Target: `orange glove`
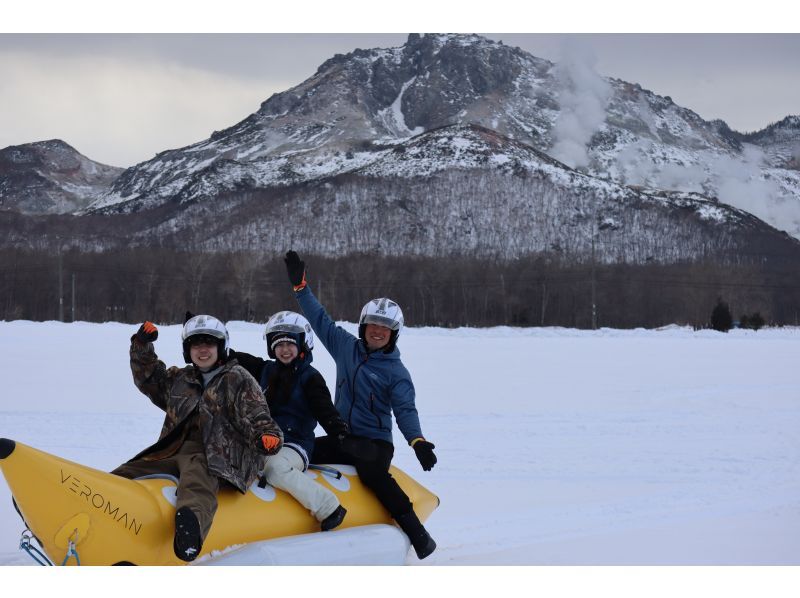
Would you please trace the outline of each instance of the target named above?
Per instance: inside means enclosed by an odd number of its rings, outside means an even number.
[[[137,340],[143,344],[146,344],[150,342],[154,342],[158,336],[158,329],[152,322],[146,321],[141,325],[136,334]]]
[[[276,452],[276,450],[280,444],[280,438],[276,436],[268,434],[266,434],[261,437],[263,447],[268,454],[272,454]]]

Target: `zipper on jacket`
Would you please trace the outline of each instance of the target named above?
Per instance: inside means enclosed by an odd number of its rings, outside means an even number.
[[[380,431],[384,429],[381,422],[379,414],[375,412],[374,405],[375,401],[375,397],[373,393],[370,393],[370,403],[369,401],[370,410],[375,417],[376,418],[377,426]]]
[[[338,382],[335,395],[334,404],[335,408],[337,406],[339,402],[341,397],[340,392],[339,392],[341,388],[346,381],[346,378],[343,378]]]
[[[355,371],[353,375],[352,382],[352,391],[353,397],[352,399],[348,416],[348,422],[352,431],[352,414],[353,410],[356,400],[356,385],[355,383],[357,374],[361,367],[366,363],[369,358],[369,354],[366,354],[362,362],[358,366]]]

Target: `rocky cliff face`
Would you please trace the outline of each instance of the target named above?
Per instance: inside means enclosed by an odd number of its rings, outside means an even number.
[[[58,214],[75,212],[85,208],[100,196],[109,191],[112,182],[122,173],[123,169],[100,164],[89,159],[60,139],[7,147],[0,151],[0,210],[31,214],[52,213]]]

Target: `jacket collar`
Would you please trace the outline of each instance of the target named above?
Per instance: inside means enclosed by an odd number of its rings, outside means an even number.
[[[311,352],[308,352],[300,355],[287,365],[277,359],[274,360],[277,368],[288,368],[296,373],[301,371],[310,365],[313,360],[313,356]]]
[[[186,372],[188,381],[204,387],[203,380],[203,374],[199,368],[196,365],[192,364],[183,369]],[[229,358],[219,369],[214,378],[218,377],[219,375],[228,371],[234,366],[239,364],[235,358]]]
[[[383,350],[369,351],[364,340],[360,338],[358,342],[359,346],[359,351],[364,355],[369,355],[369,359],[392,360],[400,360],[400,352],[396,345],[391,352],[387,353]]]

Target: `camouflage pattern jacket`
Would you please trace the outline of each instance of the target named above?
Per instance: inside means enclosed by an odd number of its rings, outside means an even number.
[[[244,493],[262,471],[268,454],[264,451],[260,436],[270,434],[281,438],[281,442],[270,454],[277,453],[282,446],[283,434],[272,418],[266,401],[256,380],[233,359],[226,362],[219,372],[204,389],[201,374],[194,365],[167,368],[157,357],[152,343],[142,344],[135,340],[135,336],[131,338],[130,361],[134,382],[138,389],[166,414],[159,441],[138,454],[134,459],[157,459],[167,445],[180,445],[181,431],[192,419],[197,423],[205,446],[209,472],[230,483]]]

